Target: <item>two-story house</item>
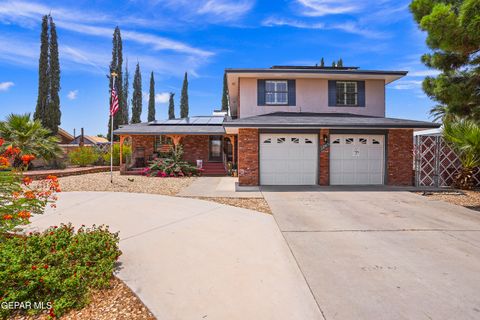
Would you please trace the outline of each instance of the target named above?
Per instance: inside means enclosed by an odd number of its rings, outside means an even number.
[[[407,74],[403,71],[388,71],[362,70],[352,67],[275,66],[263,69],[226,69],[229,95],[230,116],[201,116],[124,126],[115,131],[122,141],[130,137],[134,152],[133,168],[144,166],[148,159],[165,149],[166,144],[182,144],[187,161],[202,160],[206,173],[221,174],[225,172],[224,165],[228,160],[237,163],[240,186],[275,185],[373,185],[377,184],[400,185],[413,185],[413,133],[414,129],[437,128],[438,124],[428,122],[385,117],[385,86]],[[129,172],[124,165],[122,172]]]

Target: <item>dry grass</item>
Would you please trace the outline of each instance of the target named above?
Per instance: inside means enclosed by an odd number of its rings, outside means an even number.
[[[232,206],[258,211],[263,213],[272,214],[272,212],[267,202],[262,198],[240,198],[218,197],[191,197],[193,198],[210,201]]]
[[[114,277],[112,280],[112,285],[110,289],[93,291],[90,298],[91,302],[88,306],[80,310],[73,310],[62,316],[61,319],[70,320],[138,320],[143,319],[152,320],[156,319],[130,289],[118,278]],[[18,315],[12,318],[15,320],[42,320],[51,319],[48,315],[43,314],[35,316],[22,316]]]
[[[431,199],[445,201],[457,205],[463,206],[473,210],[480,211],[480,190],[475,190],[471,191],[464,191],[454,192],[456,191],[448,192],[436,192],[424,194]]]
[[[59,178],[60,186],[61,190],[65,192],[72,191],[90,191],[121,192],[144,193],[157,194],[173,196],[177,194],[183,189],[189,186],[196,178],[194,177],[172,178],[163,178],[140,176],[127,176],[121,175],[117,172],[114,172],[113,181],[113,185],[110,181],[110,173],[106,172],[73,176]]]

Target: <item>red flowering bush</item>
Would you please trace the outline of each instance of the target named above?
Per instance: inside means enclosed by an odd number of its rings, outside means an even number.
[[[81,227],[76,233],[70,224],[52,227],[41,233],[32,233],[25,237],[10,237],[0,243],[0,303],[18,302],[41,302],[49,308],[43,312],[49,312],[51,317],[59,316],[73,308],[80,308],[88,303],[88,291],[92,288],[105,288],[109,287],[112,274],[115,268],[116,262],[121,253],[118,246],[119,240],[118,234],[109,232],[108,227],[103,226],[90,228]],[[5,318],[12,315],[13,310],[0,308],[0,316]],[[42,309],[35,309],[28,312],[39,313]]]
[[[6,236],[9,232],[16,231],[18,226],[28,224],[32,214],[39,214],[43,213],[45,206],[49,204],[53,204],[56,199],[55,193],[60,191],[58,180],[55,176],[50,176],[46,179],[33,185],[31,179],[22,175],[23,171],[36,156],[28,154],[23,154],[19,148],[9,145],[5,148],[3,148],[5,141],[0,138],[0,171],[0,202],[0,238]],[[19,155],[24,167],[11,169],[11,164]]]
[[[142,174],[150,176],[163,177],[177,177],[192,176],[196,176],[201,174],[202,170],[192,165],[187,162],[182,160],[183,154],[183,150],[182,146],[177,146],[177,148],[173,150],[170,157],[154,161],[150,166],[150,167],[143,170]]]

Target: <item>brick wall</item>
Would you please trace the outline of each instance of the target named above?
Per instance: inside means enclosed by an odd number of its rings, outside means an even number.
[[[330,148],[328,147],[321,151],[324,144],[323,137],[325,135],[329,136],[329,130],[327,129],[322,129],[320,130],[319,139],[320,143],[319,148],[320,153],[319,156],[319,185],[321,185],[325,186],[329,185],[329,166]],[[328,138],[327,141],[329,141]]]
[[[154,151],[154,141],[155,137],[153,136],[141,135],[133,135],[132,138],[132,159],[134,159],[136,155],[136,150],[138,151],[139,148],[144,148],[145,152],[145,157],[147,160],[153,155]]]
[[[387,185],[403,185],[408,186],[413,185],[413,129],[390,129],[388,132],[388,138],[387,171],[388,174],[387,179]]]
[[[238,136],[238,165],[239,185],[254,186],[259,185],[259,146],[258,142],[259,136],[258,129],[240,128]]]
[[[207,163],[209,156],[209,136],[203,135],[193,135],[191,136],[187,136],[183,137],[180,143],[183,147],[184,153],[184,160],[196,164],[196,160],[202,160]]]

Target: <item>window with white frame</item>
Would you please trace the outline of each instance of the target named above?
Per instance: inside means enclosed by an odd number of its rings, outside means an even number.
[[[353,81],[337,81],[336,83],[337,105],[350,106],[354,106],[358,105],[358,89],[357,82]]]
[[[273,105],[280,104],[288,104],[288,82],[285,80],[266,80],[265,83],[265,103]]]

